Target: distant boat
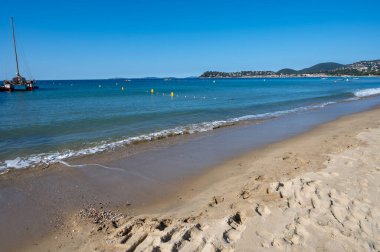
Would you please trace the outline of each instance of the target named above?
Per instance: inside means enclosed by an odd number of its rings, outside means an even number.
[[[10,80],[5,80],[3,81],[3,85],[0,86],[0,91],[31,91],[35,89],[38,89],[38,86],[35,86],[35,81],[33,80],[27,80],[23,77],[20,74],[20,73],[17,50],[15,34],[13,17],[11,17],[12,31],[13,42],[17,71],[16,76]]]
[[[132,80],[126,79],[125,82],[130,82]]]

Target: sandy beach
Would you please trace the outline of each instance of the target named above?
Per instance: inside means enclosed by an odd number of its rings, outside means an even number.
[[[181,187],[174,196],[163,197],[159,202],[129,210],[125,206],[115,210],[104,206],[91,206],[75,213],[64,220],[65,224],[56,232],[32,246],[25,247],[25,251],[186,251],[366,251],[378,251],[380,247],[380,231],[379,226],[380,216],[379,185],[380,173],[378,153],[380,149],[380,108],[345,117],[332,122],[322,125],[298,136],[249,152],[210,169]]]
[[[269,1],[69,1],[6,1],[1,4],[0,42],[0,252],[91,252],[182,252],[283,251],[380,252],[380,46],[379,20],[380,1],[292,1],[280,4]]]

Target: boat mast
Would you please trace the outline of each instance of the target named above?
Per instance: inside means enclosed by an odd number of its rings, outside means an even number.
[[[16,41],[14,27],[14,22],[13,17],[11,17],[12,31],[13,38],[14,50],[16,62],[17,70],[17,77],[21,76],[20,75],[19,68],[18,56],[17,52]]]

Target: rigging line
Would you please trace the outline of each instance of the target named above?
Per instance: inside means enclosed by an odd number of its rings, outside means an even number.
[[[21,49],[21,59],[24,65],[26,73],[27,73],[32,80],[33,78],[33,77],[31,73],[29,65],[26,58],[24,48],[23,50],[23,45],[20,40],[19,42],[18,40],[19,45],[19,49]],[[20,74],[19,61],[18,52],[17,54],[16,39],[15,34],[13,16],[11,19],[12,28],[12,32],[14,48],[15,55],[16,57],[17,73],[18,77]]]
[[[25,70],[27,74],[30,78],[30,79],[34,79],[33,78],[28,62],[27,58],[25,54],[24,47],[22,42],[19,42],[19,47],[21,50],[21,59],[24,64],[25,68]]]
[[[14,28],[14,22],[13,17],[11,17],[12,33],[14,48],[15,57],[16,61],[17,71],[17,76],[21,75],[20,74],[19,67],[18,56],[17,51],[16,40]]]
[[[27,75],[30,79],[33,79],[33,77],[28,61],[28,57],[27,59],[26,54],[24,48],[24,44],[22,40],[18,39],[18,48],[20,52],[21,60],[23,64],[24,69]]]

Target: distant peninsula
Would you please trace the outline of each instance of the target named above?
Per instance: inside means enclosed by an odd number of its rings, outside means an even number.
[[[203,73],[199,78],[248,78],[271,77],[315,77],[338,76],[380,76],[380,60],[371,60],[369,61],[361,61],[350,64],[345,65],[333,62],[321,63],[305,69],[297,70],[286,68],[280,70],[276,72],[274,71],[250,71],[230,72],[208,71]]]

